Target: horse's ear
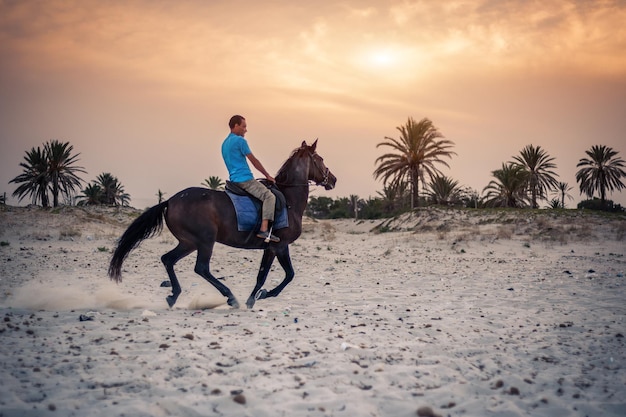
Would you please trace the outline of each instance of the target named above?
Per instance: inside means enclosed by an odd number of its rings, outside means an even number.
[[[317,144],[318,139],[316,137],[316,139],[312,145],[311,146],[311,151],[315,152]]]
[[[303,141],[301,145],[301,148],[303,148],[307,147],[306,141]]]

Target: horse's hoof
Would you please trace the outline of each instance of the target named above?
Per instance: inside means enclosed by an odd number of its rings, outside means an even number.
[[[228,305],[235,309],[239,309],[240,307],[239,302],[234,298],[230,299],[227,302]]]
[[[175,297],[170,295],[166,297],[166,301],[171,309],[176,302],[176,298]]]
[[[259,289],[261,290],[258,290],[255,296],[255,300],[265,299],[267,296],[267,290],[263,289]]]
[[[256,300],[252,297],[251,297],[247,300],[246,305],[248,309],[252,309],[254,306]]]

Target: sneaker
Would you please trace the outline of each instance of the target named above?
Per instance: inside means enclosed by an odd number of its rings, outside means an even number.
[[[262,239],[271,241],[272,242],[280,242],[280,238],[266,231],[264,232],[259,232],[257,235],[257,237]]]

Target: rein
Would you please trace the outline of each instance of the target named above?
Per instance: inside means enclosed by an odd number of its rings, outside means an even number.
[[[276,186],[277,185],[284,188],[291,187],[302,187],[306,186],[308,187],[312,185],[319,185],[317,184],[313,184],[309,181],[310,182],[299,184],[292,184],[286,183],[276,182]]]

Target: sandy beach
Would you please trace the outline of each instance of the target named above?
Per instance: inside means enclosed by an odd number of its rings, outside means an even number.
[[[306,219],[304,234],[290,247],[296,276],[279,297],[258,301],[253,309],[230,309],[217,291],[193,272],[195,253],[178,263],[177,271],[184,291],[172,310],[164,300],[171,290],[160,285],[168,277],[159,258],[177,242],[166,229],[131,253],[124,266],[122,283],[116,285],[107,278],[108,263],[116,240],[139,212],[135,209],[0,207],[0,416],[255,416],[626,416],[626,217],[576,212],[424,209],[397,219],[370,221]],[[216,246],[211,270],[231,288],[243,306],[253,286],[262,253]],[[273,288],[284,276],[276,262],[264,288]]]

